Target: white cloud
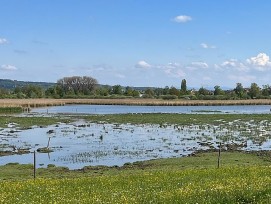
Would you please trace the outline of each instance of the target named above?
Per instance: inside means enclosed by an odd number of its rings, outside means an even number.
[[[185,23],[192,20],[192,17],[190,16],[182,15],[178,15],[180,16],[176,16],[174,19],[175,22],[180,23]]]
[[[5,65],[1,65],[1,70],[12,71],[18,70],[16,69],[18,68],[12,65],[7,65],[3,64]]]
[[[180,64],[178,63],[169,63],[166,65],[160,66],[164,71],[164,73],[171,77],[177,78],[181,78],[186,76],[185,72],[182,69]]]
[[[187,68],[192,68],[196,69],[200,68],[205,69],[209,67],[209,65],[205,62],[192,62],[191,65],[192,66]]]
[[[213,45],[209,45],[205,43],[202,43],[200,44],[202,48],[207,49],[214,49],[217,47]]]
[[[8,42],[8,40],[4,38],[0,38],[0,44],[7,44]]]
[[[152,67],[150,64],[143,60],[141,61],[140,61],[134,66],[137,68],[148,69]]]
[[[264,71],[268,69],[271,68],[271,64],[270,59],[268,55],[264,53],[259,53],[256,57],[252,57],[246,60],[249,65],[253,66],[253,68],[257,69],[255,70]]]
[[[235,59],[231,59],[224,61],[220,66],[220,69],[221,67],[224,68],[234,69],[240,71],[248,71],[249,69],[250,68],[246,66],[242,63]],[[217,65],[216,66],[217,69],[219,66]]]

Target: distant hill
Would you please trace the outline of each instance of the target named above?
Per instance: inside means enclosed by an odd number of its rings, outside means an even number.
[[[11,90],[15,88],[16,87],[21,87],[29,85],[33,85],[42,87],[42,88],[46,89],[50,87],[55,85],[55,83],[43,82],[35,82],[21,81],[6,79],[0,79],[0,88],[8,89]]]

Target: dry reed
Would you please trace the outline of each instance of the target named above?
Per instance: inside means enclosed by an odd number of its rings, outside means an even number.
[[[56,106],[60,106],[70,104],[79,104],[102,105],[136,105],[157,106],[212,106],[235,105],[271,105],[271,99],[262,99],[240,100],[173,100],[151,99],[0,99],[0,107],[15,107],[32,108],[37,107]]]

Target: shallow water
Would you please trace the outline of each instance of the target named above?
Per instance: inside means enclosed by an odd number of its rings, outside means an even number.
[[[67,105],[63,106],[57,106],[40,108],[36,108],[31,111],[33,113],[43,113],[54,114],[59,113],[82,114],[114,114],[137,113],[184,113],[188,114],[195,113],[193,114],[200,113],[210,114],[219,113],[225,113],[248,114],[263,114],[270,113],[271,105],[247,105],[225,106],[136,106],[114,105]]]
[[[116,165],[120,166],[127,162],[131,162],[159,158],[178,157],[187,155],[197,150],[217,148],[220,141],[223,145],[238,144],[238,149],[249,150],[271,149],[271,123],[264,121],[257,123],[253,121],[247,122],[242,122],[238,120],[228,123],[221,120],[219,126],[209,125],[188,125],[184,126],[172,125],[145,125],[89,123],[84,121],[68,124],[59,124],[47,127],[36,127],[26,130],[20,130],[13,125],[8,128],[0,130],[0,135],[1,141],[0,146],[0,150],[12,150],[12,145],[17,148],[29,148],[31,152],[47,145],[50,136],[50,142],[49,147],[54,151],[50,153],[37,153],[37,162],[39,168],[50,164],[54,164],[58,166],[65,166],[71,169],[81,168],[88,165],[106,165],[111,166]],[[0,165],[12,162],[27,163],[32,163],[33,159],[33,153],[28,154],[5,156],[1,158]],[[49,129],[54,133],[48,134]]]

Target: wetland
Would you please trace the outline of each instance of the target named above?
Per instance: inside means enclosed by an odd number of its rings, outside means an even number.
[[[222,151],[237,150],[248,151],[271,150],[271,120],[269,114],[186,114],[160,113],[139,113],[137,114],[122,114],[72,115],[30,114],[27,116],[0,116],[0,135],[1,139],[0,148],[2,154],[0,165],[18,162],[22,164],[32,163],[33,159],[33,151],[47,147],[50,151],[45,153],[41,152],[37,152],[37,161],[38,167],[45,167],[51,164],[58,166],[63,166],[73,169],[83,168],[85,166],[95,166],[99,165],[114,166],[121,166],[132,162],[163,158],[174,158],[187,156],[199,151],[216,151],[221,143]]]

